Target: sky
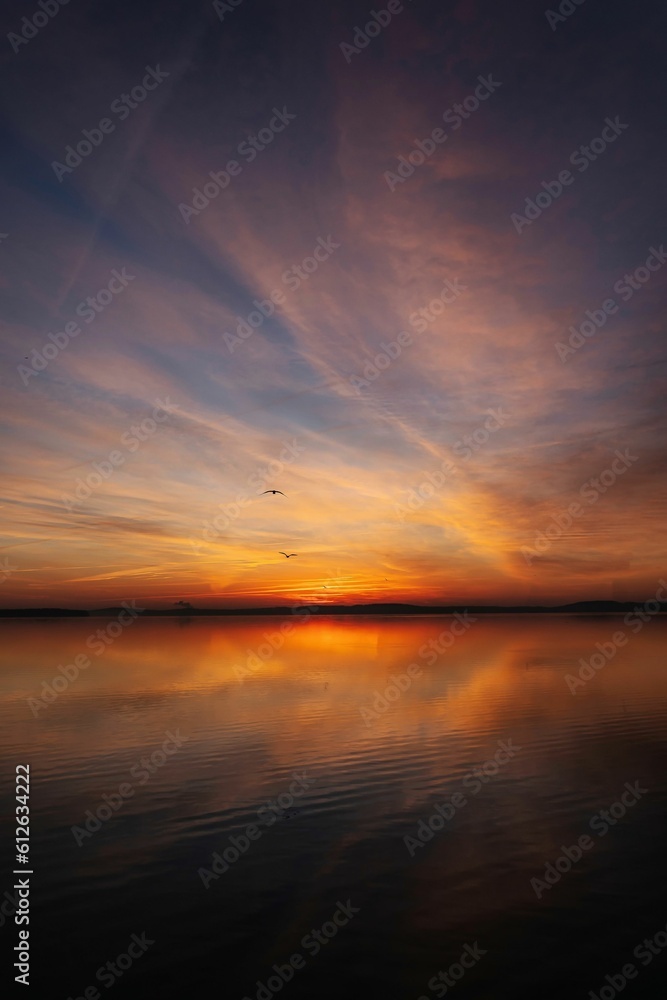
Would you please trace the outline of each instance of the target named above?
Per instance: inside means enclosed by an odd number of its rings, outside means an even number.
[[[183,600],[200,607],[386,601],[432,604],[556,604],[574,600],[651,598],[665,573],[665,286],[667,277],[663,46],[667,13],[659,1],[561,4],[415,0],[370,8],[362,2],[119,3],[27,5],[11,0],[2,14],[0,220],[0,607],[101,607],[127,600],[163,608]]]

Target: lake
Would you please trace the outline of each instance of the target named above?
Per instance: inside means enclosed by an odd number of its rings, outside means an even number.
[[[667,970],[667,862],[663,844],[667,806],[667,620],[602,616],[321,617],[304,621],[287,612],[285,618],[139,619],[96,639],[108,620],[2,621],[0,741],[4,856],[0,937],[16,945],[13,798],[16,765],[30,764],[30,918],[31,986],[48,985],[48,998],[147,997],[207,996],[256,1000],[373,996],[401,1000],[449,996],[494,1000],[499,997],[566,998],[659,997]]]

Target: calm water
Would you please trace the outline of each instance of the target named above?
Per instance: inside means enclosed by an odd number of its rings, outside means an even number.
[[[278,632],[281,620],[138,620],[99,655],[85,641],[105,621],[2,622],[0,652],[2,697],[0,748],[3,803],[12,802],[15,764],[31,766],[31,943],[35,989],[42,974],[50,1000],[81,997],[88,986],[117,997],[255,997],[322,998],[369,996],[410,1000],[439,996],[474,997],[589,998],[630,962],[639,970],[623,996],[658,998],[667,972],[667,952],[641,961],[632,951],[667,927],[665,828],[667,812],[667,620],[650,620],[637,634],[612,617],[480,618],[439,655],[427,645],[452,625],[452,619],[320,619],[298,624],[276,652],[263,636]],[[574,695],[565,680],[620,628],[630,641]],[[88,652],[92,664],[35,717],[27,703],[78,654]],[[549,889],[530,884],[585,834],[592,845]],[[14,823],[3,810],[3,891],[12,887]],[[147,937],[120,978],[102,967],[127,951],[133,934]],[[382,704],[374,699],[413,662],[422,672]],[[120,806],[87,837],[83,823],[105,805],[104,794]],[[297,967],[288,983],[259,988],[295,955]],[[18,928],[4,916],[0,936],[14,946]],[[228,858],[228,869],[213,879],[214,853]],[[242,674],[251,651],[273,654]],[[279,814],[263,807],[280,796],[287,813]],[[234,860],[230,837],[248,848]],[[454,966],[448,986],[432,978]],[[638,790],[615,808],[626,788],[638,782]],[[594,816],[612,807],[612,824]],[[416,847],[418,826],[431,840]],[[495,757],[501,740],[513,752]],[[467,971],[457,964],[467,944]],[[243,839],[251,823],[255,839]],[[4,965],[3,983],[14,976]]]

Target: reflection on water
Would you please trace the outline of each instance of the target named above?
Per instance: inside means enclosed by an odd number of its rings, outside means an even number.
[[[32,934],[34,968],[48,974],[49,997],[79,997],[90,986],[115,989],[115,996],[190,997],[210,982],[222,997],[341,997],[342,991],[411,1000],[457,990],[457,996],[567,998],[597,993],[629,961],[639,969],[627,996],[657,997],[667,954],[643,965],[632,950],[666,928],[667,907],[662,898],[667,866],[661,846],[666,809],[667,683],[664,670],[667,621],[651,620],[636,635],[618,618],[488,616],[455,628],[454,618],[389,619],[325,618],[302,622],[290,615],[289,628],[279,619],[137,620],[98,655],[86,641],[104,621],[2,622],[0,748],[4,802],[12,798],[15,764],[31,764]],[[621,628],[629,641],[572,693],[572,676]],[[118,977],[105,964],[128,952],[133,934],[150,942]],[[592,843],[570,867],[562,854],[586,834]],[[76,675],[60,672],[84,652],[91,662]],[[0,935],[15,939],[17,930],[4,908]],[[646,790],[628,807],[626,782]],[[13,822],[3,823],[2,844],[12,846]]]

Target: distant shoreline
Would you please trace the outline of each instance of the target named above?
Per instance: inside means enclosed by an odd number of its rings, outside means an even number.
[[[205,617],[246,617],[303,615],[307,610],[313,616],[370,616],[374,617],[387,616],[446,616],[458,613],[507,615],[553,615],[574,614],[617,615],[643,608],[646,601],[626,602],[604,601],[586,601],[556,606],[517,606],[471,605],[427,606],[404,604],[367,604],[363,605],[311,604],[249,608],[147,609],[141,612],[140,617],[186,618]],[[96,609],[31,608],[9,609],[0,609],[0,618],[11,619],[42,619],[106,617],[116,615],[124,610],[121,605]],[[667,603],[664,603],[651,614],[667,612]],[[659,603],[654,599],[647,602],[654,605]]]

